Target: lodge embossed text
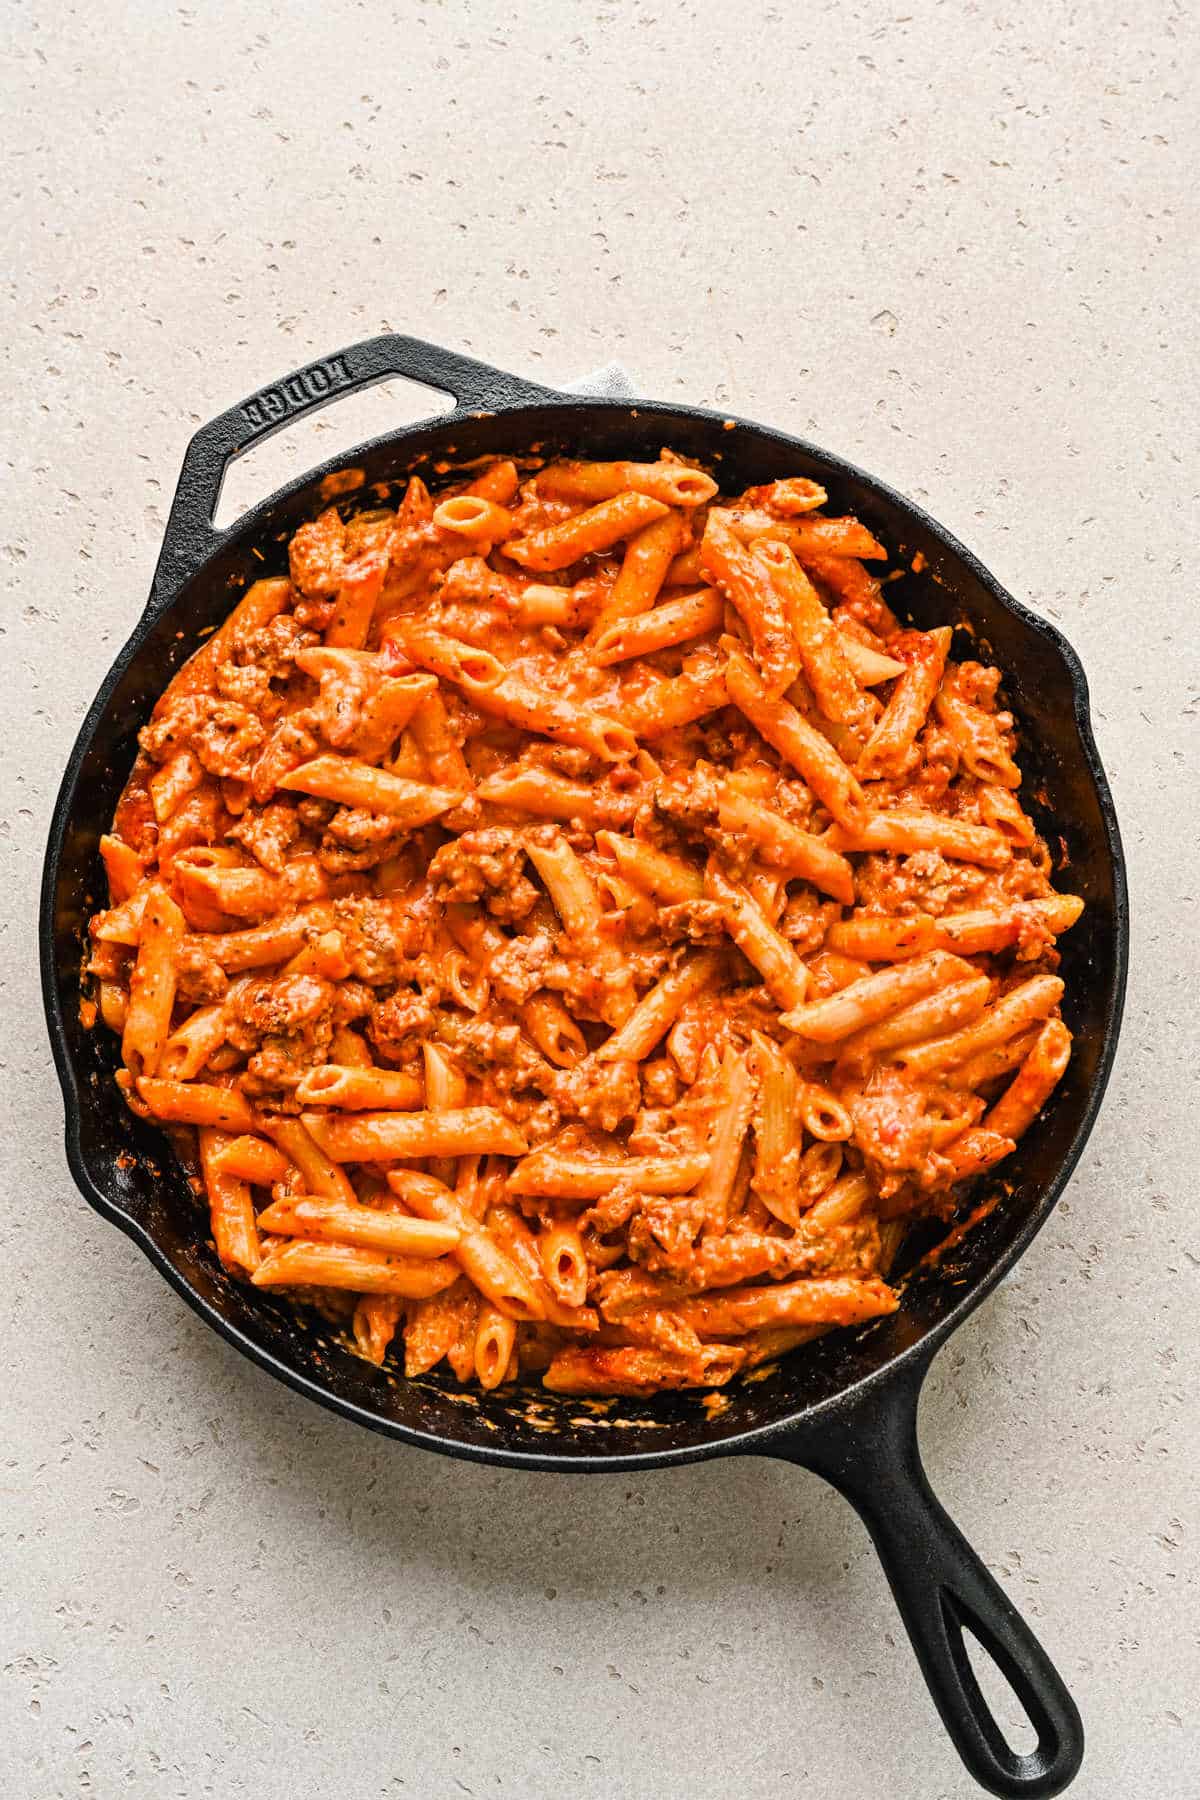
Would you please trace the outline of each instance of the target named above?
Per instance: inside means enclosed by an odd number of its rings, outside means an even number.
[[[344,358],[337,356],[312,365],[290,377],[287,381],[260,392],[242,406],[241,411],[245,419],[257,430],[281,420],[291,413],[300,411],[339,388],[349,385],[351,376]]]

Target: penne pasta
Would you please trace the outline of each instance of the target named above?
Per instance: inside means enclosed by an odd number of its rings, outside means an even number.
[[[905,672],[905,664],[874,649],[849,633],[838,628],[839,649],[857,682],[863,686],[875,686],[894,679]]]
[[[297,1169],[306,1191],[345,1204],[356,1204],[356,1196],[352,1184],[342,1169],[328,1157],[299,1119],[279,1116],[265,1116],[259,1119],[260,1128]]]
[[[123,1032],[128,1010],[128,991],[113,980],[100,980],[99,1014],[107,1028],[119,1037]],[[86,1014],[83,1021],[87,1023]]]
[[[720,628],[724,618],[724,600],[719,590],[706,586],[696,592],[656,606],[633,617],[619,615],[606,622],[603,617],[597,624],[593,639],[592,659],[601,666],[606,666],[653,653],[710,633]]]
[[[99,851],[105,870],[111,906],[115,908],[131,898],[142,882],[145,872],[142,860],[133,847],[115,834],[102,834],[99,843]]]
[[[137,1093],[153,1117],[173,1123],[214,1127],[226,1132],[254,1132],[256,1117],[244,1097],[235,1090],[194,1081],[174,1081],[140,1076],[136,1082]]]
[[[156,770],[147,783],[155,818],[160,825],[166,823],[178,809],[188,795],[200,787],[205,777],[205,771],[198,758],[188,748],[179,751]]]
[[[854,1128],[853,1118],[832,1091],[820,1084],[809,1081],[798,1081],[796,1093],[796,1105],[798,1117],[805,1131],[813,1138],[821,1142],[844,1142],[852,1136]]]
[[[382,1365],[401,1319],[404,1303],[402,1296],[385,1294],[362,1295],[356,1305],[352,1323],[352,1332],[358,1353],[366,1360],[378,1366]]]
[[[857,765],[860,780],[878,773],[901,774],[906,754],[911,751],[918,733],[924,725],[943,674],[952,635],[950,628],[944,626],[929,633],[905,633],[901,656],[906,665],[905,672],[897,681],[884,712],[867,743]]]
[[[827,951],[865,963],[902,961],[925,954],[938,947],[941,934],[937,921],[927,915],[898,916],[889,914],[864,914],[832,924],[825,936]]]
[[[985,1128],[1014,1141],[1023,1136],[1045,1104],[1065,1071],[1070,1057],[1071,1035],[1060,1019],[1050,1019],[1042,1028],[1011,1083],[985,1116]]]
[[[497,658],[486,652],[447,638],[436,632],[408,627],[401,640],[408,654],[462,689],[483,712],[525,730],[589,750],[605,761],[619,761],[636,754],[636,737],[623,722],[565,699],[559,694],[538,688],[520,677],[506,672]]]
[[[495,1389],[506,1377],[515,1352],[517,1329],[516,1321],[509,1317],[488,1301],[480,1306],[473,1349],[474,1372],[481,1386],[486,1390]]]
[[[810,1230],[818,1227],[824,1231],[847,1224],[860,1216],[871,1195],[870,1182],[860,1173],[849,1172],[840,1175],[825,1188],[806,1215],[806,1224]]]
[[[509,1193],[579,1200],[600,1198],[618,1184],[644,1193],[669,1194],[691,1193],[708,1170],[708,1153],[689,1153],[655,1157],[628,1157],[620,1161],[580,1156],[544,1148],[529,1155],[517,1164],[508,1180]]]
[[[508,507],[517,496],[519,481],[518,468],[511,459],[502,458],[493,463],[469,484],[467,492],[492,501],[501,506]]]
[[[472,543],[501,544],[512,531],[512,517],[506,508],[482,495],[461,494],[443,502],[433,510],[433,524],[439,531],[451,533]]]
[[[531,995],[521,1009],[522,1021],[527,1032],[539,1051],[552,1063],[561,1067],[574,1067],[587,1052],[587,1045],[580,1028],[560,999],[547,990],[541,990]]]
[[[715,1236],[724,1232],[728,1223],[743,1146],[750,1127],[755,1090],[745,1057],[728,1048],[723,1059],[719,1088],[719,1105],[716,1110],[708,1146],[709,1162],[696,1191],[703,1205],[706,1228]]]
[[[286,1156],[268,1141],[253,1135],[242,1135],[231,1139],[215,1150],[213,1158],[214,1164],[221,1172],[251,1184],[266,1187],[286,1181],[291,1166]]]
[[[335,1066],[356,1070],[373,1068],[373,1060],[369,1049],[362,1037],[348,1026],[339,1025],[334,1028],[331,1045]]]
[[[519,1128],[502,1113],[491,1107],[475,1106],[437,1114],[426,1111],[398,1112],[366,1112],[348,1115],[306,1113],[301,1116],[305,1128],[332,1162],[362,1161],[376,1162],[492,1152],[520,1157],[527,1147]]]
[[[783,542],[805,565],[818,556],[863,559],[883,558],[886,553],[867,528],[854,518],[777,518],[772,511],[738,507],[731,513],[731,525],[738,538],[754,544],[765,538]]]
[[[907,855],[923,851],[935,851],[945,856],[990,867],[1003,867],[1012,860],[1011,846],[1003,834],[990,828],[912,808],[898,807],[881,812],[874,812],[851,830],[835,826],[834,841],[845,852],[884,851]]]
[[[938,719],[958,748],[964,766],[974,778],[993,787],[1012,789],[1020,785],[1020,772],[1007,750],[993,717],[978,706],[973,706],[957,695],[939,688],[934,703]]]
[[[279,782],[279,787],[388,816],[400,827],[408,829],[429,823],[453,807],[460,796],[450,790],[407,781],[387,771],[343,757],[320,756],[298,767]]]
[[[755,1156],[751,1187],[773,1218],[793,1229],[799,1224],[799,1170],[803,1125],[799,1105],[799,1082],[795,1069],[775,1043],[756,1032],[753,1041],[757,1086],[757,1107],[754,1118]]]
[[[779,814],[726,783],[721,786],[718,801],[718,820],[723,829],[751,839],[761,860],[805,880],[844,904],[854,904],[854,870],[848,859],[829,839],[802,830]]]
[[[756,542],[751,558],[760,567],[778,596],[784,616],[798,652],[800,664],[824,717],[868,734],[874,721],[876,704],[862,692],[843,648],[843,644],[810,580],[787,545],[770,539]]]
[[[289,916],[239,932],[211,932],[184,941],[184,948],[208,957],[228,974],[263,967],[284,961],[302,949],[310,934],[329,922],[328,909],[319,906],[301,909]]]
[[[579,1395],[639,1394],[693,1386],[718,1387],[728,1382],[743,1364],[743,1354],[729,1345],[702,1346],[698,1357],[673,1355],[660,1349],[634,1346],[622,1347],[567,1348],[556,1353],[543,1378],[544,1387],[554,1392]]]
[[[541,1232],[538,1249],[545,1280],[560,1303],[566,1307],[579,1308],[586,1302],[588,1283],[588,1264],[585,1246],[577,1226],[569,1222],[557,1222]]]
[[[523,567],[541,573],[565,568],[587,556],[609,548],[667,514],[669,509],[664,503],[633,491],[624,491],[559,524],[507,543],[506,554]]]
[[[323,1198],[291,1195],[278,1199],[258,1216],[259,1229],[278,1235],[349,1244],[394,1255],[424,1258],[444,1256],[456,1248],[462,1233],[455,1225]]]
[[[471,779],[460,745],[451,729],[446,709],[440,694],[435,691],[428,698],[421,701],[413,715],[409,725],[414,748],[428,781],[456,793],[469,791]]]
[[[676,553],[688,539],[688,530],[678,513],[670,512],[646,525],[628,541],[619,574],[597,617],[591,636],[593,644],[598,636],[618,622],[643,613],[652,608]]]
[[[693,956],[665,975],[645,995],[622,1025],[596,1052],[597,1061],[603,1063],[625,1060],[642,1061],[664,1035],[685,1005],[716,985],[722,969],[722,959],[718,953],[702,953]]]
[[[388,1178],[390,1186],[418,1217],[454,1225],[460,1234],[451,1254],[488,1302],[512,1319],[529,1321],[544,1316],[539,1292],[494,1239],[486,1227],[465,1208],[459,1198],[434,1178],[411,1171],[390,1171]]]
[[[735,607],[748,629],[762,690],[768,700],[777,700],[793,682],[802,662],[784,605],[771,574],[744,547],[731,530],[727,515],[716,509],[708,515],[701,547],[701,569]]]
[[[674,560],[668,572],[664,586],[695,586],[705,580],[701,566],[700,544],[695,543],[690,547],[679,554]]]
[[[381,596],[389,565],[388,550],[383,546],[367,551],[360,557],[346,565],[335,597],[332,615],[325,628],[324,637],[326,646],[360,648],[366,643],[375,611]]]
[[[349,1290],[361,1294],[388,1294],[410,1299],[424,1299],[441,1292],[458,1278],[458,1270],[446,1259],[389,1256],[367,1249],[339,1243],[294,1240],[270,1250],[250,1278],[258,1287],[320,1287]]]
[[[751,898],[711,868],[705,876],[705,894],[720,905],[726,930],[737,946],[758,971],[777,1005],[790,1008],[801,1007],[808,989],[808,971],[789,942],[780,935]]]
[[[725,664],[697,655],[694,665],[677,676],[663,679],[622,701],[620,718],[636,737],[654,740],[717,712],[729,703]]]
[[[636,1004],[632,984],[618,951],[604,931],[603,913],[593,884],[577,854],[560,834],[547,841],[526,840],[525,849],[546,887],[566,933],[578,949],[593,958],[604,985],[601,1014],[611,1023],[622,1024]]]
[[[839,1060],[850,1061],[864,1057],[884,1054],[946,1033],[975,1019],[986,1005],[991,987],[989,977],[981,975],[971,975],[917,999],[878,1021],[865,1025],[841,1041]]]
[[[503,771],[479,783],[476,791],[480,800],[534,817],[567,823],[572,822],[594,829],[609,822],[615,810],[624,811],[618,801],[599,793],[592,787],[545,769],[531,768]]]
[[[990,1129],[980,1127],[966,1130],[957,1135],[945,1150],[945,1159],[955,1180],[960,1181],[981,1175],[1011,1154],[1015,1146],[1014,1140]]]
[[[261,868],[212,864],[209,860],[214,852],[194,850],[176,858],[173,865],[175,884],[183,899],[191,923],[204,924],[211,917],[223,922],[224,918],[258,920],[278,912],[286,902],[286,895],[276,878]]]
[[[402,1071],[371,1067],[322,1064],[313,1069],[300,1080],[295,1091],[297,1100],[307,1106],[322,1106],[353,1111],[379,1110],[412,1111],[424,1105],[427,1088],[417,1077]]]
[[[168,713],[172,703],[196,694],[209,692],[213,687],[217,670],[229,659],[236,644],[266,626],[287,608],[295,596],[287,577],[262,579],[253,583],[220,626],[179,670],[156,703],[151,720],[156,720]]]
[[[114,906],[93,916],[89,926],[90,935],[100,944],[119,945],[136,948],[139,942],[142,917],[151,884],[143,881],[135,890]]]
[[[424,1068],[424,1102],[429,1111],[436,1113],[460,1110],[466,1105],[468,1097],[468,1082],[442,1045],[426,1041],[421,1045]],[[456,1166],[454,1158],[436,1158],[431,1160],[430,1173],[447,1184],[453,1184]]]
[[[867,811],[865,798],[856,776],[843,761],[831,744],[784,699],[772,699],[740,649],[731,649],[725,675],[730,698],[771,745],[794,767],[839,824],[853,828]]]
[[[984,822],[1005,837],[1011,845],[1027,849],[1036,842],[1036,831],[1032,821],[1022,809],[1014,793],[1008,787],[994,784],[981,784],[978,790],[978,803],[980,815]]]
[[[761,1328],[782,1325],[844,1325],[861,1323],[897,1310],[898,1296],[880,1280],[860,1280],[844,1277],[828,1277],[747,1288],[716,1296],[703,1296],[681,1300],[677,1308],[680,1317],[703,1337],[736,1336]]]
[[[700,898],[705,890],[702,871],[678,857],[665,853],[642,841],[609,831],[599,831],[596,838],[597,845],[614,859],[623,876],[642,892],[672,904]]]
[[[352,746],[360,760],[369,763],[380,763],[390,754],[398,736],[410,724],[419,708],[427,703],[436,690],[436,680],[426,672],[382,680],[375,694],[363,704],[361,722],[353,735]],[[398,776],[403,771],[393,770]]]
[[[132,1073],[154,1074],[169,1034],[178,977],[178,957],[184,935],[184,920],[179,908],[160,884],[153,884],[146,895],[138,928],[138,951],[130,977],[129,996],[122,1034],[122,1059]]]
[[[586,590],[529,582],[511,604],[513,616],[523,624],[530,626],[548,626],[568,628],[591,622],[594,610]]]
[[[549,464],[537,476],[537,491],[546,497],[579,501],[597,502],[630,491],[643,494],[670,506],[695,507],[712,498],[717,492],[717,483],[702,471],[676,461],[646,463],[626,461],[604,462],[557,461]]]
[[[911,1002],[970,974],[970,967],[960,959],[943,952],[935,952],[923,958],[861,978],[836,993],[797,1008],[784,1015],[781,1022],[798,1036],[832,1044],[894,1013]]]
[[[786,519],[807,513],[826,505],[828,498],[826,490],[818,483],[808,478],[787,476],[754,490],[755,503],[777,518]]]
[[[993,954],[1018,944],[1027,938],[1055,938],[1071,928],[1083,914],[1083,901],[1074,895],[1054,894],[1047,897],[959,914],[945,914],[935,923],[933,935],[942,947],[955,950],[964,955]]]
[[[944,1072],[946,1081],[958,1088],[976,1089],[994,1082],[1020,1065],[1033,1047],[1040,1028],[1036,1023],[1007,1040],[985,1048]]]
[[[202,1175],[208,1199],[211,1228],[218,1257],[224,1268],[243,1271],[253,1277],[261,1262],[261,1246],[248,1184],[220,1165],[221,1154],[228,1146],[224,1132],[206,1126],[198,1132],[198,1148]]]
[[[1037,1020],[1046,1018],[1062,998],[1064,984],[1057,976],[1042,975],[1033,977],[1008,993],[985,1011],[975,1022],[958,1031],[900,1051],[899,1059],[910,1073],[916,1074],[949,1067],[996,1046]]]
[[[121,1035],[118,1088],[139,1120],[161,1123],[182,1150],[195,1132],[212,1244],[225,1274],[313,1311],[370,1368],[469,1384],[506,1393],[479,1417],[495,1423],[518,1379],[570,1397],[716,1388],[832,1330],[886,1319],[900,1301],[888,1278],[912,1222],[953,1218],[964,1182],[1001,1166],[1052,1099],[1072,1051],[1055,941],[1081,918],[1083,900],[1053,889],[1051,848],[1021,800],[1018,733],[980,639],[955,663],[949,624],[913,629],[885,601],[884,549],[861,519],[831,515],[820,483],[786,473],[735,495],[666,448],[656,461],[443,456],[406,482],[398,507],[382,487],[338,485],[170,684],[139,732],[137,761],[99,848],[109,905],[89,919],[79,1018]]]
[[[192,1081],[205,1067],[211,1058],[226,1042],[228,1026],[226,1005],[221,1002],[198,1008],[166,1038],[157,1065],[162,1078],[183,1082]]]
[[[536,1293],[545,1319],[548,1323],[571,1330],[596,1331],[599,1326],[599,1317],[592,1308],[568,1306],[558,1299],[545,1279],[536,1240],[519,1212],[507,1204],[494,1202],[487,1210],[486,1220],[489,1231],[524,1276]]]

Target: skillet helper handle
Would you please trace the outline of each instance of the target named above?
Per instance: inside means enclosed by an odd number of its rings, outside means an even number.
[[[342,397],[396,375],[453,397],[456,407],[446,418],[503,407],[563,399],[562,395],[484,363],[413,337],[390,334],[369,339],[312,363],[249,396],[196,431],[187,448],[151,590],[151,608],[176,591],[216,547],[222,536],[212,523],[228,464],[261,440]]]
[[[889,1381],[831,1428],[780,1454],[813,1470],[834,1485],[859,1513],[874,1543],[937,1709],[968,1771],[983,1788],[1008,1800],[1049,1800],[1068,1786],[1082,1765],[1084,1732],[1076,1705],[1040,1643],[934,1495],[920,1459],[915,1421],[924,1365],[899,1386]],[[1035,1750],[1019,1755],[1009,1747],[975,1678],[964,1643],[965,1627],[1009,1681],[1038,1736]]]

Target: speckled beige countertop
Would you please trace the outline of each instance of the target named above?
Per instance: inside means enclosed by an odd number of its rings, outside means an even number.
[[[1129,850],[1134,960],[1121,1056],[1097,1131],[1057,1213],[1029,1255],[937,1361],[922,1414],[923,1444],[935,1485],[1059,1662],[1082,1706],[1091,1748],[1075,1792],[1092,1800],[1190,1800],[1200,1789],[1197,1696],[1196,787],[1196,433],[1197,39],[1187,6],[1158,0],[732,6],[719,0],[186,6],[10,4],[5,153],[3,672],[0,832],[7,903],[0,918],[4,1433],[0,1454],[0,1790],[7,1800],[630,1796],[630,1800],[965,1799],[972,1790],[939,1729],[863,1530],[815,1478],[758,1462],[582,1482],[457,1466],[374,1439],[291,1395],[211,1336],[71,1186],[35,978],[34,899],[48,813],[81,712],[142,607],[180,457],[197,422],[310,358],[387,327],[430,337],[553,383],[618,357],[649,395],[730,407],[841,450],[927,505],[1080,649]],[[327,413],[237,472],[243,502],[341,445],[423,410],[402,385]]]

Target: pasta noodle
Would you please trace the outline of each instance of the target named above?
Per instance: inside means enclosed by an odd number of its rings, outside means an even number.
[[[900,1302],[892,1271],[911,1219],[954,1214],[965,1182],[998,1166],[1050,1101],[1071,1057],[1056,939],[1079,921],[1083,901],[1052,887],[1050,856],[1020,798],[1020,744],[994,668],[951,657],[951,628],[903,626],[883,599],[880,543],[814,481],[795,475],[722,496],[712,475],[664,450],[656,460],[554,460],[527,476],[507,457],[388,495],[344,496],[294,533],[283,570],[254,583],[156,702],[115,817],[99,844],[109,903],[91,919],[87,1011],[120,1037],[119,1087],[140,1118],[161,1121],[192,1166],[225,1275],[321,1308],[365,1360],[495,1389],[520,1377],[567,1396],[718,1387],[828,1331],[887,1317]]]

